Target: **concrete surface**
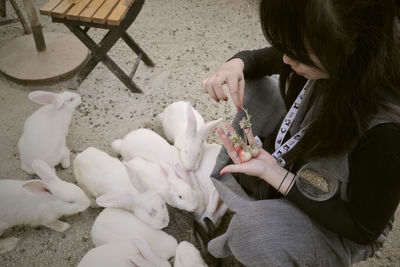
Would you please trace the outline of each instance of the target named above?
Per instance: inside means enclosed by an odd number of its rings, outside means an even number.
[[[266,45],[259,25],[256,0],[147,0],[135,23],[127,30],[156,63],[156,68],[150,68],[141,63],[134,79],[144,92],[140,94],[132,94],[123,85],[104,65],[99,64],[79,88],[83,103],[77,110],[72,121],[68,138],[68,144],[72,152],[71,158],[90,145],[111,153],[110,142],[139,127],[147,127],[161,133],[160,124],[155,117],[166,106],[174,101],[183,100],[189,101],[200,111],[206,121],[222,117],[229,122],[236,111],[231,102],[215,103],[206,95],[201,92],[200,85],[202,79],[215,70],[225,61],[239,50],[260,48]],[[72,224],[72,228],[62,234],[43,227],[17,226],[5,231],[4,237],[14,236],[20,238],[15,251],[0,255],[0,266],[5,267],[17,266],[21,267],[76,266],[80,259],[92,246],[90,235],[90,228],[99,210],[89,208],[86,212],[63,219]],[[67,82],[49,86],[34,87],[18,85],[0,75],[0,134],[1,138],[0,179],[28,179],[32,178],[21,170],[16,145],[21,134],[24,119],[40,106],[29,101],[26,95],[33,90],[46,90],[57,92],[67,90]],[[360,267],[375,266],[400,266],[400,226],[398,220],[384,248],[375,257],[354,266]],[[133,65],[136,57],[123,41],[118,41],[109,54],[127,73]],[[0,27],[0,46],[4,41],[23,35],[23,29],[19,23]],[[64,25],[52,23],[49,17],[39,16],[45,31],[69,32]],[[65,170],[58,169],[57,174],[63,179],[73,182],[72,167]],[[173,224],[169,231],[177,236],[187,233],[191,235],[191,229],[173,229]],[[99,41],[106,31],[100,30],[90,30],[89,34]],[[180,220],[180,214],[175,212],[171,216],[172,222]],[[34,1],[37,8],[43,5],[46,0]],[[211,134],[209,141],[218,141],[215,134]],[[9,7],[8,16],[14,16],[14,12]]]

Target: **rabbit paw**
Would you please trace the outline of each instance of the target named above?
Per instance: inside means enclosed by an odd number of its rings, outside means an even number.
[[[69,167],[70,165],[70,151],[67,147],[66,149],[65,147],[64,154],[61,161],[61,165],[64,169]]]
[[[66,169],[67,168],[70,166],[70,160],[69,156],[64,158],[63,158],[61,162],[61,164],[62,168]]]
[[[1,239],[0,242],[0,254],[8,252],[14,249],[17,244],[18,240],[18,238],[12,237],[11,238]]]
[[[27,165],[23,163],[21,163],[21,169],[31,175],[35,174],[35,173],[32,168]]]
[[[71,227],[71,225],[69,223],[63,222],[59,220],[57,220],[53,222],[45,225],[46,226],[56,231],[61,232],[65,231]]]

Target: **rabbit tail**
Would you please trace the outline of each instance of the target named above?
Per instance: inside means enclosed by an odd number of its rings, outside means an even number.
[[[111,147],[113,150],[115,152],[119,154],[121,154],[122,141],[121,139],[117,139],[113,141],[111,145]]]

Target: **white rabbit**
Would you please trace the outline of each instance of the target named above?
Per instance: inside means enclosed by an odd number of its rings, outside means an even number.
[[[112,142],[111,146],[115,152],[121,155],[124,160],[128,162],[135,157],[138,156],[150,161],[157,162],[162,161],[168,163],[172,166],[176,166],[176,164],[182,164],[179,156],[179,152],[176,147],[170,144],[163,138],[152,130],[144,128],[138,128],[140,129],[133,130],[122,139],[118,139]]]
[[[160,229],[166,227],[169,222],[169,218],[168,211],[164,202],[157,193],[151,190],[139,193],[130,181],[129,177],[124,164],[117,159],[98,149],[93,147],[89,147],[75,157],[74,162],[74,172],[77,182],[87,194],[93,198],[97,198],[107,195],[107,198],[113,200],[114,205],[128,210],[136,214],[136,216],[156,229]]]
[[[126,168],[129,170],[128,173],[132,172],[131,179],[137,179],[133,177],[138,177],[146,187],[155,191],[170,205],[179,209],[190,211],[194,211],[198,206],[197,195],[190,185],[182,179],[178,177],[173,167],[167,163],[161,162],[157,163],[146,160],[140,157],[134,157],[133,159],[126,163]],[[131,182],[135,184],[135,180]]]
[[[121,161],[116,158],[111,156],[105,152],[93,147],[88,147],[76,156],[73,163],[74,173],[76,180],[83,190],[86,191],[89,196],[96,198],[107,192],[118,192],[132,194],[139,194],[135,187],[131,183],[128,174],[124,165]]]
[[[224,214],[227,212],[228,208],[222,201],[219,196],[218,191],[214,188],[210,195],[209,196],[207,205],[205,210],[201,216],[200,218],[196,218],[201,224],[205,229],[211,230],[206,225],[204,220],[206,217],[210,219],[214,226],[218,226]]]
[[[176,250],[176,252],[174,262],[174,267],[207,267],[207,265],[201,256],[201,255],[198,249],[193,246],[194,245],[186,241],[181,241],[183,242],[180,242]]]
[[[198,179],[202,189],[207,195],[213,190],[214,186],[210,178],[210,176],[215,165],[217,157],[222,147],[220,144],[211,143],[205,143],[203,146],[203,156],[198,170],[195,171],[195,174]]]
[[[166,135],[171,137],[175,147],[177,147],[184,167],[188,170],[197,170],[199,166],[203,152],[202,147],[211,129],[213,129],[222,119],[222,118],[205,123],[200,114],[193,108],[189,102],[178,101],[180,102],[175,102],[167,107],[159,116],[162,121],[163,128]]]
[[[32,168],[41,179],[22,181],[4,179],[0,181],[0,236],[6,229],[15,225],[23,224],[36,225],[43,225],[60,232],[67,230],[70,226],[69,224],[58,220],[61,216],[70,215],[84,211],[89,207],[90,201],[83,191],[77,186],[71,183],[68,183],[58,178],[53,169],[41,160],[34,160],[32,163]],[[17,242],[17,238],[0,239],[0,252],[7,252],[14,248]]]
[[[110,243],[91,249],[84,257],[83,257],[77,267],[169,267],[171,266],[168,261],[158,256],[147,243],[146,241],[140,238],[134,238],[130,240]]]
[[[197,132],[204,124],[204,120],[200,113],[194,108],[192,106],[189,102],[181,101],[177,101],[167,106],[163,111],[163,112],[158,115],[158,119],[161,121],[164,132],[167,140],[174,144],[176,135],[182,129],[186,129],[187,125],[187,109],[188,105],[193,111],[195,116],[197,128]]]
[[[205,226],[203,219],[206,217],[210,218],[213,223],[217,225],[224,214],[226,213],[227,209],[226,205],[222,203],[212,181],[211,180],[210,176],[214,167],[218,155],[220,151],[222,146],[218,144],[211,144],[205,143],[203,146],[204,153],[202,159],[199,169],[194,173],[196,175],[191,178],[196,180],[197,184],[200,188],[205,205],[205,209],[200,217],[200,213],[195,213],[196,217],[203,226]]]
[[[105,208],[98,216],[92,226],[91,233],[92,240],[95,246],[99,246],[108,243],[125,240],[136,237],[140,237],[147,241],[151,248],[161,257],[166,260],[174,256],[176,248],[179,245],[174,237],[161,230],[154,229],[141,221],[133,214],[122,209],[110,208]]]
[[[99,206],[103,207],[120,208],[132,213],[144,223],[150,226],[155,229],[161,229],[166,227],[169,223],[169,213],[164,201],[160,197],[156,192],[152,190],[148,190],[137,195],[124,194],[118,193],[107,193],[97,198],[96,202]]]
[[[34,91],[29,94],[29,99],[44,106],[36,111],[26,119],[22,136],[20,138],[18,144],[19,153],[21,160],[21,168],[30,174],[33,174],[31,164],[34,159],[41,159],[53,168],[60,163],[63,168],[68,168],[70,165],[70,151],[66,144],[66,139],[75,108],[81,103],[81,99],[80,95],[72,92],[55,93],[43,91]]]
[[[194,172],[196,178],[201,190],[207,199],[210,194],[213,190],[215,188],[211,180],[210,176],[215,165],[217,157],[220,151],[222,146],[218,144],[213,144],[205,143],[203,146],[203,156],[200,165],[199,169]]]

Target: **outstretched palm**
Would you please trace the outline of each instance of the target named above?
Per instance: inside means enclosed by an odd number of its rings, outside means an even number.
[[[276,165],[276,159],[269,153],[262,148],[260,155],[242,164],[238,153],[235,149],[232,142],[222,128],[218,128],[217,132],[220,137],[222,142],[226,149],[228,154],[234,163],[225,167],[221,170],[221,174],[230,172],[237,173],[243,173],[248,175],[255,176],[262,178],[267,172],[269,166]],[[249,140],[249,144],[255,143],[255,139],[251,131],[246,131],[247,135],[247,139]],[[237,134],[233,128],[230,124],[226,123],[226,127],[228,131],[231,136]]]

